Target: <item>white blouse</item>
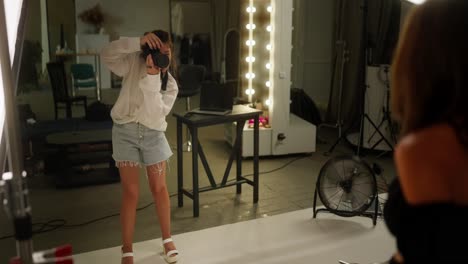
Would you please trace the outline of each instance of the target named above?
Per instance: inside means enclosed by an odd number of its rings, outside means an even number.
[[[160,131],[165,131],[167,127],[166,117],[172,108],[177,97],[178,89],[177,83],[171,74],[169,73],[166,91],[161,90],[161,81],[160,74],[154,75],[148,75],[146,71],[146,63],[141,57],[140,38],[137,37],[133,38],[122,38],[112,42],[102,49],[101,54],[102,61],[106,64],[111,71],[117,75],[123,77],[122,87],[118,98],[111,111],[111,116],[114,122],[118,124],[123,124],[133,122],[138,122],[152,129]]]

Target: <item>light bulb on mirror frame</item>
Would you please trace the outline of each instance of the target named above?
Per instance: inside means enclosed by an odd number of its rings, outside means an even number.
[[[246,57],[246,62],[250,63],[255,62],[255,57],[251,56],[247,56],[249,57]]]
[[[254,6],[251,6],[247,7],[246,11],[249,13],[255,13],[256,12],[256,8]]]
[[[245,93],[248,95],[252,95],[255,94],[255,90],[251,88],[247,88],[249,89],[246,89]]]
[[[425,2],[427,0],[406,0],[414,4],[421,4]]]
[[[255,24],[250,24],[250,23],[246,25],[246,28],[249,30],[253,30],[257,27],[256,26]]]
[[[244,76],[248,79],[254,79],[255,78],[255,74],[251,72],[248,73]]]
[[[246,45],[249,46],[254,46],[256,44],[255,40],[250,39],[246,41]]]

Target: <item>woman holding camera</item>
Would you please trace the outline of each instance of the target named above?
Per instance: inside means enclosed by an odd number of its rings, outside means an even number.
[[[121,222],[123,244],[122,249],[122,264],[133,264],[133,250],[132,246],[139,189],[138,184],[140,165],[145,168],[149,184],[155,204],[162,234],[164,258],[169,263],[175,263],[178,259],[179,255],[171,238],[170,225],[170,201],[166,184],[166,172],[167,160],[173,154],[165,136],[165,131],[167,126],[166,117],[170,112],[177,97],[178,89],[177,83],[169,71],[174,69],[174,60],[172,56],[172,43],[169,33],[161,30],[155,30],[139,38],[122,38],[112,42],[102,50],[101,57],[110,70],[117,75],[123,77],[122,87],[118,98],[110,113],[114,123],[112,132],[113,156],[120,173],[122,189]],[[162,61],[153,61],[159,57],[163,57]]]

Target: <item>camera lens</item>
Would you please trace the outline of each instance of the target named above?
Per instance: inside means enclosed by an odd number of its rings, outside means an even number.
[[[161,53],[159,49],[151,49],[147,43],[146,45],[142,46],[142,50],[144,58],[151,54],[153,61],[155,65],[156,66],[160,68],[166,68],[169,66],[170,62],[169,56],[166,55]]]
[[[168,56],[159,52],[155,53],[153,53],[153,60],[154,64],[160,68],[165,68],[169,66],[169,63],[170,61]]]

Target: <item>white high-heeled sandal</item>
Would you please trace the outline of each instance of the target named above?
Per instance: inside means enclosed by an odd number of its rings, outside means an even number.
[[[122,258],[121,256],[122,259],[130,257],[134,258],[132,257],[134,257],[134,253],[132,252],[125,252],[127,253],[122,252]]]
[[[164,245],[168,243],[173,242],[172,238],[168,238],[162,241],[163,256],[167,263],[171,264],[177,262],[179,258],[179,254],[178,250],[171,250],[168,252],[166,252]]]

